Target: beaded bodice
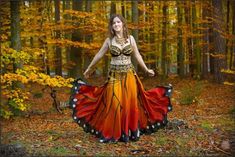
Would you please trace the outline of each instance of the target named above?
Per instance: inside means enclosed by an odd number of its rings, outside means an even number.
[[[117,46],[118,45],[113,44],[114,40],[111,40],[110,45],[110,52],[112,57],[111,58],[111,63],[109,64],[114,65],[126,65],[131,64],[131,56],[130,56],[133,50],[132,49],[130,42],[126,41],[126,45],[124,45],[124,47],[122,49]]]
[[[131,55],[132,51],[132,48],[130,44],[126,45],[123,49],[120,49],[120,48],[116,46],[111,44],[110,47],[110,52],[113,57],[116,56],[118,56],[122,54],[127,56]]]
[[[131,61],[131,54],[133,50],[131,46],[130,42],[121,49],[117,46],[114,45],[111,40],[110,47],[110,51],[112,58],[111,56],[110,69],[112,71],[116,71],[125,72],[129,69],[133,67]]]

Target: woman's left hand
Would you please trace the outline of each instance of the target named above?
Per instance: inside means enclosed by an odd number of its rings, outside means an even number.
[[[87,68],[85,72],[83,74],[86,79],[88,79],[89,78],[91,73],[91,69],[89,68]]]
[[[155,73],[152,69],[148,69],[147,71],[148,75],[152,77],[153,75],[154,77]]]

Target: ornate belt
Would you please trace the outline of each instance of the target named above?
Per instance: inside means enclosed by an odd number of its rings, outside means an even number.
[[[112,57],[111,60],[110,64],[113,65],[127,65],[131,64],[131,57],[130,56],[120,55],[116,57]]]
[[[132,64],[124,65],[116,65],[110,64],[109,71],[114,72],[126,72],[130,69],[134,69],[133,65]]]

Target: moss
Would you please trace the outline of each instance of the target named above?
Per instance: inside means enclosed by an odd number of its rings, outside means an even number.
[[[184,85],[186,86],[182,89],[181,94],[180,101],[179,99],[180,104],[185,105],[189,105],[195,102],[198,102],[199,99],[198,98],[200,95],[202,91],[203,86],[202,82],[198,81],[197,81],[195,85]]]
[[[164,145],[168,143],[168,141],[167,137],[161,136],[163,137],[158,137],[155,142],[156,145],[161,145],[159,146]]]
[[[56,146],[58,147],[53,147],[48,150],[48,153],[51,155],[55,155],[64,156],[74,154],[74,152],[66,148],[61,146]]]
[[[203,121],[201,124],[201,127],[206,130],[209,131],[213,131],[214,129],[212,125],[207,121]]]

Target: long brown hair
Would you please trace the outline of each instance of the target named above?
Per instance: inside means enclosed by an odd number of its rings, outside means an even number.
[[[124,17],[122,15],[118,14],[114,14],[110,17],[108,29],[109,31],[109,36],[111,40],[116,34],[115,33],[115,32],[112,27],[113,23],[113,19],[117,17],[122,21],[123,25],[123,37],[126,39],[128,39],[129,34],[126,21]]]

